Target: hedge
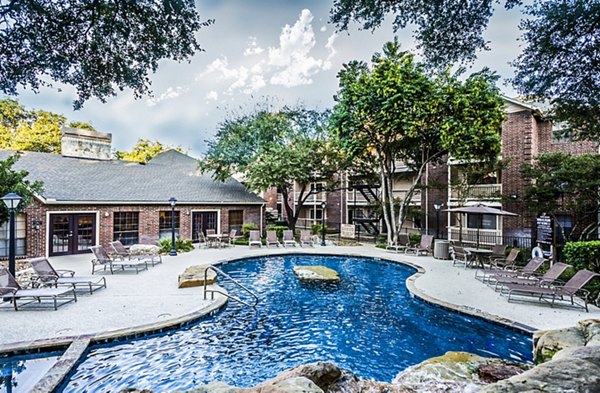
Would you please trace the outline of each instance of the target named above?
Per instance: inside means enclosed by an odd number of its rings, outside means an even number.
[[[568,275],[571,276],[579,270],[586,269],[600,274],[600,241],[588,241],[584,242],[570,242],[566,243],[563,249],[563,257],[565,262],[573,266],[572,273]],[[597,299],[600,293],[600,279],[596,278],[585,286],[586,289],[590,290],[590,301]]]

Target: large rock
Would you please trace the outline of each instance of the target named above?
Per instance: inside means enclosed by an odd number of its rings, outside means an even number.
[[[552,359],[555,354],[563,349],[584,346],[588,346],[600,345],[600,320],[592,319],[579,321],[576,326],[562,329],[539,331],[534,334],[534,359],[536,363],[543,363]]]
[[[197,266],[191,266],[185,269],[183,273],[179,275],[178,280],[179,284],[178,287],[183,288],[201,286],[205,285],[205,272],[208,266],[195,265]],[[206,285],[211,285],[216,281],[217,277],[216,273],[212,270],[208,270],[206,277]]]
[[[131,255],[154,255],[159,253],[160,249],[161,248],[156,245],[150,244],[136,244],[134,245],[130,246],[129,251]]]
[[[294,266],[293,270],[300,280],[311,281],[334,282],[339,282],[340,280],[339,274],[335,270],[322,266]]]

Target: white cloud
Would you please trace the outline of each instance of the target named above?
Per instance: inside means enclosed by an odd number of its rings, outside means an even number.
[[[249,37],[250,42],[248,46],[245,50],[243,54],[245,56],[253,55],[258,54],[264,52],[264,49],[258,46],[256,37]]]
[[[161,95],[149,98],[146,102],[146,105],[151,107],[156,105],[162,101],[171,99],[175,98],[188,91],[190,89],[179,86],[174,88],[170,87],[163,93]]]
[[[320,29],[321,32],[326,32],[327,30],[327,26],[325,25],[323,25]]]
[[[219,95],[216,91],[213,90],[206,94],[205,99],[208,101],[215,101],[218,99]]]
[[[332,65],[331,61],[333,58],[337,53],[337,51],[334,46],[335,41],[337,37],[337,33],[333,33],[328,39],[326,44],[325,47],[328,51],[328,55],[324,62],[323,67],[326,70],[331,69]]]

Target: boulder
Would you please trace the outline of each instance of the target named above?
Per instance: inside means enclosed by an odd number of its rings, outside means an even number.
[[[205,271],[210,266],[202,265],[194,265],[196,266],[191,266],[185,269],[183,273],[179,275],[178,280],[179,284],[178,287],[183,288],[201,286],[205,285]],[[208,270],[206,277],[206,284],[209,285],[213,284],[216,281],[217,277],[216,273],[212,270]]]
[[[340,281],[339,273],[334,270],[323,266],[294,266],[293,270],[300,280],[309,281],[336,282]]]
[[[534,359],[536,363],[543,363],[552,359],[555,354],[563,349],[584,346],[589,346],[600,345],[600,320],[593,319],[579,321],[576,326],[562,329],[549,330],[536,332],[534,335]]]
[[[135,245],[130,246],[129,251],[131,255],[141,255],[158,254],[160,250],[160,249],[157,245],[149,244],[135,244]]]

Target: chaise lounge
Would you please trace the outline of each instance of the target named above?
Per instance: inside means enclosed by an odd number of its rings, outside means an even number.
[[[433,237],[432,235],[422,235],[420,243],[418,245],[410,246],[405,249],[405,253],[414,252],[417,257],[423,253],[426,255],[432,251]]]
[[[527,264],[520,269],[509,270],[500,268],[478,269],[475,273],[475,278],[484,282],[491,280],[498,276],[503,277],[510,277],[525,276],[534,274],[543,264],[545,260],[542,258],[537,257],[531,259]]]
[[[260,248],[262,247],[262,242],[260,238],[260,232],[257,230],[251,230],[249,233],[249,247],[256,246]]]
[[[130,252],[121,242],[117,240],[109,243],[113,251],[113,255],[114,255],[123,260],[133,260],[131,259],[143,260],[147,262],[152,264],[152,266],[162,263],[162,259],[159,253],[148,253],[136,255],[130,253]]]
[[[283,233],[283,246],[286,247],[291,246],[295,247],[297,246],[297,242],[295,240],[294,235],[292,230],[284,230]]]
[[[110,257],[104,248],[100,245],[90,247],[90,249],[93,253],[95,257],[91,262],[92,264],[92,274],[94,274],[96,270],[96,266],[102,266],[105,272],[107,267],[109,267],[111,274],[114,274],[114,267],[120,267],[123,272],[127,268],[135,268],[136,274],[138,274],[140,270],[148,270],[148,265],[146,261],[142,260],[124,260],[114,259]]]
[[[75,291],[78,285],[88,286],[91,295],[96,290],[102,288],[106,288],[106,278],[97,276],[75,276],[75,272],[71,270],[55,270],[48,260],[43,257],[40,258],[36,258],[29,260],[37,276],[37,283],[43,286],[52,286],[56,287],[61,286],[71,286]]]
[[[306,230],[302,229],[300,235],[300,244],[302,247],[307,246],[314,247],[314,244],[310,230]]]
[[[281,244],[278,240],[276,231],[272,230],[270,230],[266,232],[266,245],[268,249],[272,246],[279,247]]]

